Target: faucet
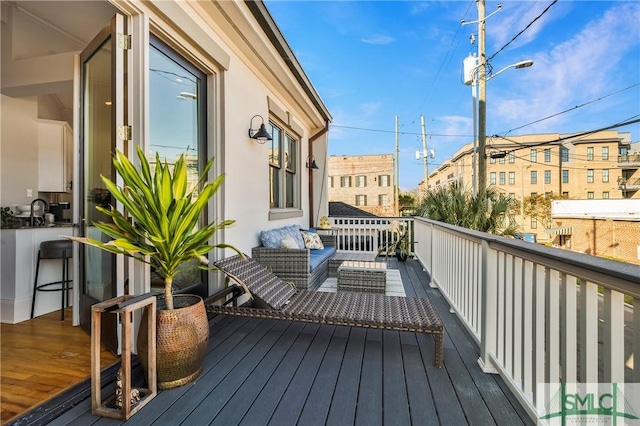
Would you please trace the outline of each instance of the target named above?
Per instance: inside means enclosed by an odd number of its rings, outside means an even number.
[[[48,205],[46,201],[43,199],[37,198],[39,199],[35,199],[31,202],[30,217],[30,226],[36,226],[36,219],[34,213],[35,208],[34,210],[35,204],[40,201],[43,205],[43,214],[48,209]]]

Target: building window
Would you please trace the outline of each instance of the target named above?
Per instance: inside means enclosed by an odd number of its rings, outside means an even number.
[[[593,161],[594,159],[594,148],[592,147],[587,147],[587,161]]]
[[[500,185],[505,185],[506,181],[505,183],[506,173],[504,172],[500,172],[499,175],[499,181]]]
[[[498,162],[500,163],[498,164],[505,164],[505,157],[500,157],[502,158],[499,158]]]
[[[509,199],[514,200],[516,199],[516,194],[514,193],[509,193],[508,196]]]
[[[562,170],[562,183],[569,183],[569,170]]]
[[[364,175],[360,175],[356,176],[356,187],[366,187],[366,176]]]
[[[537,171],[531,171],[530,174],[530,183],[533,184],[537,184]]]
[[[341,176],[341,181],[340,186],[343,187],[351,187],[351,176]]]
[[[568,148],[564,147],[561,147],[560,150],[561,162],[568,162],[569,160],[569,152]]]
[[[602,182],[604,183],[608,183],[609,181],[609,169],[603,169],[602,172]]]
[[[602,194],[602,199],[609,199],[609,193],[608,191],[604,191]]]
[[[562,194],[562,198],[564,199],[568,199],[569,197],[569,192],[565,191],[563,191]]]
[[[515,153],[512,151],[508,153],[509,163],[511,164],[515,163]]]
[[[537,196],[537,192],[531,192],[530,194],[530,198],[531,197],[533,198]]]
[[[334,186],[334,180],[333,176],[329,176],[328,179],[328,186],[331,188],[335,187]]]
[[[496,164],[496,159],[492,157],[490,157],[490,164]]]
[[[603,147],[602,148],[602,160],[609,160],[609,147],[605,147],[607,146]]]
[[[356,195],[356,206],[364,206],[368,205],[366,203],[367,196],[365,195]]]
[[[380,194],[378,197],[378,202],[379,206],[388,206],[389,204],[388,199],[388,195],[386,194]]]
[[[594,199],[594,192],[590,191],[588,192],[587,193],[587,199]]]
[[[594,181],[594,169],[588,169],[587,172],[587,182],[589,183],[593,183]]]
[[[509,172],[509,185],[514,185],[515,183],[515,172]]]
[[[390,186],[390,182],[389,175],[380,175],[378,178],[379,186],[383,187],[387,187]]]
[[[270,187],[270,208],[290,208],[299,207],[299,175],[297,172],[297,153],[298,141],[287,133],[281,128],[272,122],[269,122],[272,139],[269,143]]]
[[[537,229],[537,217],[532,215],[530,223],[530,228],[533,229]]]
[[[496,172],[491,172],[490,175],[490,185],[495,185],[496,183]]]
[[[550,184],[551,182],[551,170],[545,170],[544,173],[544,180],[545,184]]]
[[[532,163],[536,163],[537,161],[537,149],[531,149],[530,152],[530,160]]]
[[[548,149],[544,149],[544,161],[546,162],[550,162],[551,160],[551,149],[547,148]]]

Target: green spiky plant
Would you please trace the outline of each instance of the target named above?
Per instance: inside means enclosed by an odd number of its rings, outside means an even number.
[[[139,171],[122,152],[117,151],[113,159],[114,167],[123,180],[122,187],[117,186],[111,179],[101,175],[101,179],[114,198],[121,203],[133,223],[123,214],[111,206],[95,208],[112,219],[112,223],[102,221],[93,223],[97,228],[110,237],[112,241],[104,242],[89,238],[70,237],[72,239],[117,254],[122,254],[148,264],[164,276],[164,294],[167,309],[174,309],[172,289],[173,279],[179,271],[178,267],[185,262],[194,259],[200,260],[202,269],[208,269],[208,260],[204,255],[215,248],[230,248],[241,254],[235,247],[222,243],[212,245],[208,242],[217,231],[233,224],[234,219],[199,227],[201,214],[224,180],[224,175],[220,175],[211,182],[206,181],[208,173],[213,164],[213,158],[209,160],[199,177],[197,185],[188,191],[187,166],[182,154],[173,167],[173,172],[166,161],[162,163],[158,154],[156,154],[156,167],[152,174],[149,162],[141,148],[137,146],[137,153],[140,163]]]

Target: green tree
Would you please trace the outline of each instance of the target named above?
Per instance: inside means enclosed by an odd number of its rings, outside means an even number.
[[[409,215],[413,215],[417,207],[418,203],[416,195],[410,192],[399,193],[399,206],[400,216]]]
[[[546,229],[550,228],[552,223],[551,212],[551,207],[553,200],[561,199],[563,197],[550,193],[548,194],[537,194],[526,197],[523,200],[523,212],[525,217],[535,218],[537,222],[538,222]]]
[[[515,201],[493,187],[479,193],[474,197],[470,190],[466,190],[457,181],[448,186],[440,187],[426,192],[418,208],[418,215],[427,218],[479,231],[506,236],[513,236],[519,232],[519,228],[514,219],[514,215],[517,205]]]

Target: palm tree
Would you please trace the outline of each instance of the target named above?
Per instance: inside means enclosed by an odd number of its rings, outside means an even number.
[[[516,206],[516,201],[506,196],[494,187],[490,187],[474,196],[458,182],[454,182],[448,186],[438,188],[426,192],[419,205],[417,215],[423,217],[479,231],[506,236],[514,236],[519,232],[519,228],[513,219],[513,212]]]

